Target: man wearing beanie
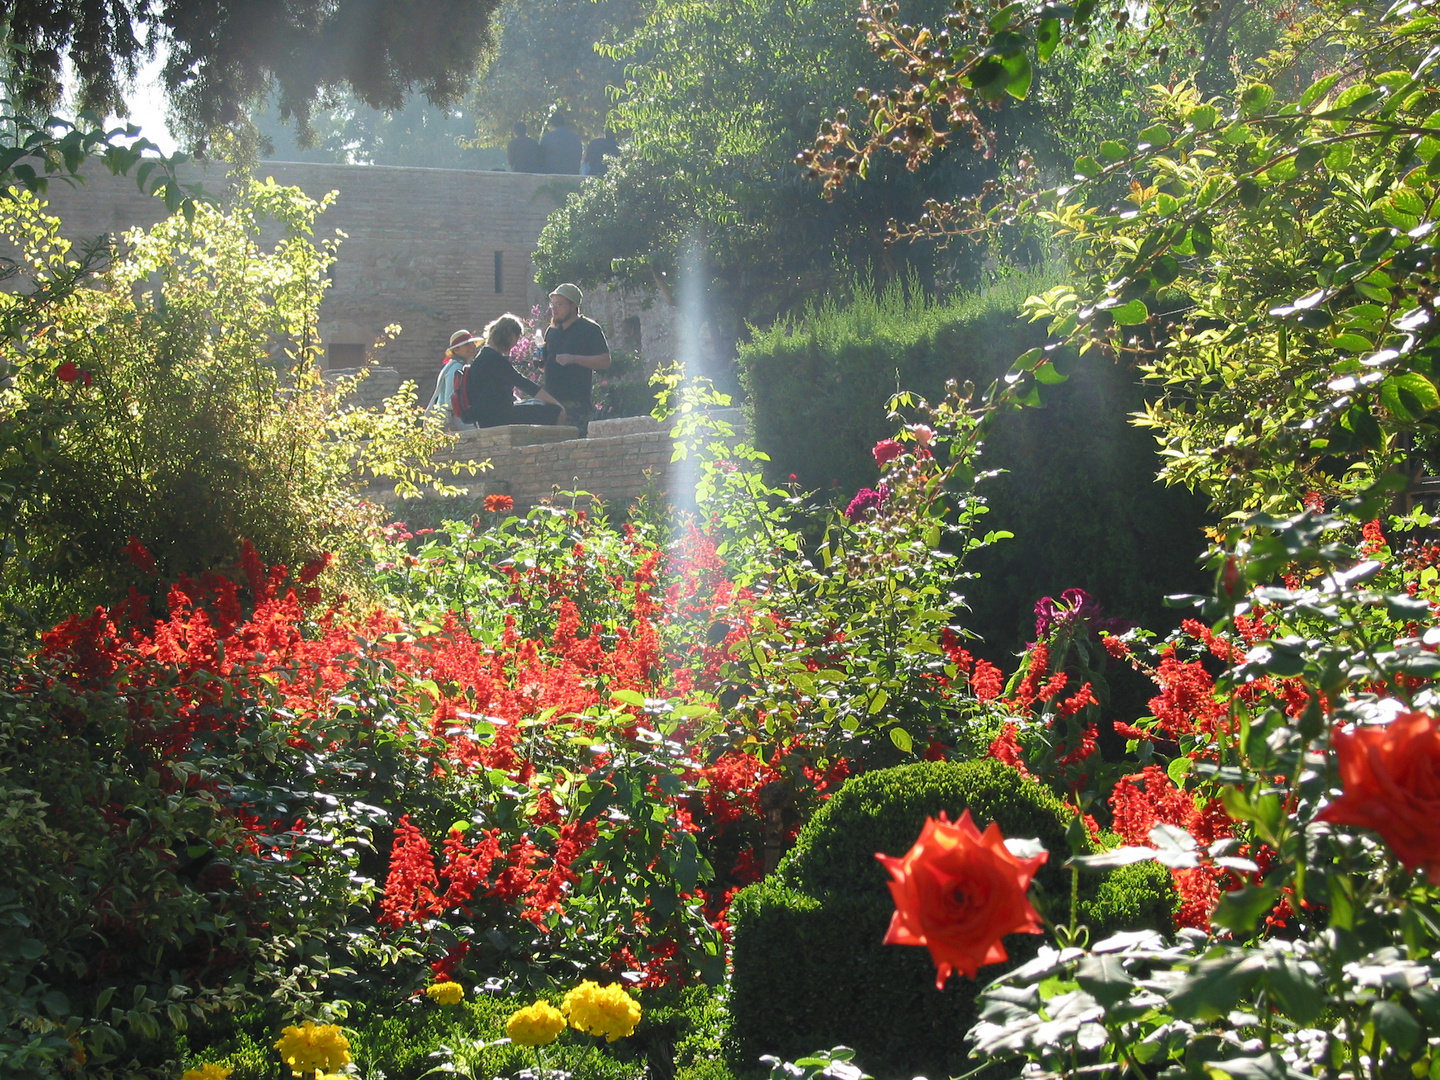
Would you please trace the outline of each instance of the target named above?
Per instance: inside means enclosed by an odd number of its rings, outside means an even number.
[[[566,283],[558,286],[550,295],[551,323],[544,333],[543,362],[543,386],[546,392],[563,405],[569,422],[578,427],[581,438],[586,436],[592,408],[592,372],[606,370],[612,365],[606,338],[598,324],[579,313],[584,294],[575,284]]]

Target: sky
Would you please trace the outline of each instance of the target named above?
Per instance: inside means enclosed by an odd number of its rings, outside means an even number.
[[[160,81],[160,72],[166,58],[162,55],[145,65],[138,74],[133,90],[125,95],[130,112],[128,121],[141,127],[143,136],[158,145],[165,154],[173,154],[178,148],[178,144],[170,134],[165,121],[165,115],[167,107],[165,94]]]

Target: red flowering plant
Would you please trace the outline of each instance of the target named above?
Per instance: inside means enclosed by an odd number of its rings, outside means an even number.
[[[1058,598],[1042,597],[1035,606],[1036,641],[1030,644],[1001,691],[985,696],[996,731],[988,752],[1027,774],[1043,779],[1067,800],[1095,831],[1094,815],[1104,815],[1103,796],[1117,775],[1115,763],[1105,761],[1099,746],[1101,726],[1108,726],[1103,713],[1110,703],[1108,672],[1116,659],[1107,643],[1126,633],[1132,640],[1146,636],[1127,620],[1105,617],[1102,605],[1082,589],[1068,589]]]
[[[890,402],[899,437],[881,444],[876,454],[886,494],[848,515],[800,493],[764,484],[758,454],[710,422],[700,400],[685,398],[677,414],[677,452],[697,460],[697,503],[734,582],[745,591],[749,615],[742,609],[724,619],[725,661],[716,672],[716,691],[736,747],[774,774],[764,794],[770,861],[839,777],[927,757],[983,753],[971,680],[987,673],[963,647],[964,556],[1010,534],[977,528],[987,508],[975,488],[987,475],[976,468],[985,406],[952,386],[946,399],[933,405],[905,393]]]
[[[390,614],[310,610],[312,569],[294,575],[262,564],[249,549],[241,584],[214,576],[172,588],[168,617],[152,623],[134,603],[68,620],[45,637],[47,680],[63,701],[109,703],[114,722],[99,743],[124,748],[114,758],[130,786],[97,775],[82,779],[66,810],[93,807],[94,850],[112,853],[65,910],[78,911],[79,939],[55,933],[56,960],[33,965],[38,996],[61,986],[82,1019],[104,1006],[103,996],[154,980],[153,965],[179,972],[186,990],[170,992],[176,1008],[202,1013],[274,993],[300,1013],[326,1000],[404,996],[435,977],[570,979],[577,969],[633,975],[646,985],[719,973],[720,941],[705,912],[708,870],[690,810],[703,804],[704,766],[689,756],[688,740],[706,741],[716,714],[670,696],[650,620],[650,583],[638,572],[623,590],[633,607],[604,648],[581,631],[566,597],[550,634],[531,639],[503,627],[492,647],[450,617],[427,630]],[[156,928],[160,907],[115,905],[106,897],[137,864],[147,868],[143,887],[172,898],[183,919],[215,926],[191,962],[174,927]],[[136,827],[133,817],[154,797],[187,813],[173,828]],[[61,708],[53,720],[84,746],[93,730]],[[104,1024],[81,1019],[85,1040],[104,1039]],[[50,915],[32,910],[29,917],[47,927]]]
[[[1428,877],[1440,854],[1440,737],[1434,681],[1440,671],[1435,562],[1424,541],[1404,546],[1380,538],[1429,527],[1423,510],[1362,531],[1387,485],[1334,516],[1312,509],[1288,519],[1259,515],[1213,554],[1216,593],[1157,651],[1117,637],[1112,654],[1144,667],[1159,685],[1150,717],[1122,726],[1139,768],[1109,791],[1111,823],[1123,846],[1071,861],[1080,869],[1154,859],[1173,870],[1181,900],[1174,939],[1150,932],[1124,934],[1083,948],[1044,948],[1036,960],[1002,977],[981,996],[982,1020],[970,1034],[981,1058],[1020,1059],[1057,1076],[1123,1069],[1149,1074],[1196,1063],[1225,1076],[1422,1073],[1431,1066],[1440,981],[1440,893]]]

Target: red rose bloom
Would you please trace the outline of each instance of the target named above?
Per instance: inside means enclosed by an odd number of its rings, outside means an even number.
[[[71,361],[67,360],[58,367],[55,373],[57,378],[66,383],[72,383],[81,377],[81,370]]]
[[[1423,869],[1433,883],[1440,883],[1440,735],[1436,718],[1420,712],[1403,713],[1387,725],[1358,727],[1352,731],[1336,730],[1332,736],[1341,776],[1342,795],[1319,813],[1316,819],[1376,831],[1399,860],[1410,869]]]
[[[886,439],[876,444],[871,451],[878,467],[882,467],[888,462],[903,454],[903,447],[896,440]]]
[[[936,987],[942,989],[952,970],[974,979],[980,966],[1006,961],[1009,957],[1000,939],[1009,933],[1041,933],[1041,920],[1025,895],[1034,874],[1048,858],[1047,852],[1028,859],[1011,854],[997,825],[992,822],[982,835],[966,810],[957,822],[928,818],[915,845],[902,858],[876,853],[893,877],[888,884],[897,906],[884,943],[927,946],[937,967]]]

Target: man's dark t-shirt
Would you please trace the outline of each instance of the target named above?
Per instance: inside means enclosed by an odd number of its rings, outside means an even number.
[[[554,174],[579,174],[583,149],[582,141],[579,135],[569,128],[559,127],[548,130],[541,139],[540,146],[542,161],[541,171]]]
[[[519,388],[529,395],[535,395],[539,389],[537,385],[517,372],[507,357],[488,345],[483,347],[471,363],[466,379],[468,394],[474,408],[474,423],[483,428],[519,422],[512,418],[513,390]]]
[[[511,172],[539,173],[542,169],[542,157],[540,144],[529,135],[513,137],[507,145],[507,163]]]
[[[559,365],[554,358],[560,354],[591,356],[608,353],[609,349],[602,330],[597,323],[581,315],[567,328],[552,326],[546,329],[543,353],[543,378],[545,390],[562,402],[583,404],[588,408],[591,401],[592,370],[579,364]]]

